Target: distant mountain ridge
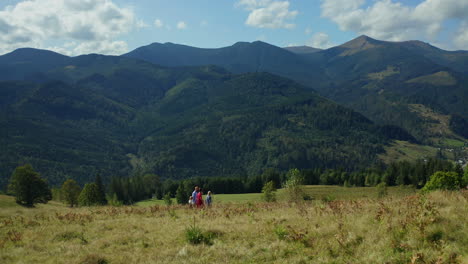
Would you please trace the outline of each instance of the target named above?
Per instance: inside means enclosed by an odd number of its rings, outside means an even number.
[[[58,67],[37,73],[41,77],[40,81],[28,80],[29,74],[24,75],[26,81],[0,81],[0,143],[2,147],[0,154],[0,185],[5,186],[12,171],[18,164],[31,163],[52,184],[60,184],[68,177],[76,178],[80,183],[91,181],[96,173],[101,173],[103,177],[150,173],[154,173],[166,178],[179,178],[197,176],[240,176],[257,175],[270,166],[285,171],[291,166],[301,168],[312,166],[327,168],[341,167],[353,170],[378,162],[378,155],[384,152],[383,146],[394,138],[411,137],[399,128],[388,133],[360,114],[326,99],[296,82],[268,73],[248,73],[236,75],[216,66],[181,67],[169,68],[126,57],[91,54],[68,58],[57,62]],[[36,60],[29,58],[33,67]]]
[[[420,103],[436,111],[451,115],[458,115],[468,118],[468,93],[466,88],[468,68],[468,51],[445,51],[420,41],[393,42],[376,40],[366,36],[361,36],[344,44],[324,50],[309,52],[300,52],[303,48],[282,49],[262,42],[238,43],[232,46],[218,49],[201,49],[184,46],[179,53],[177,46],[161,44],[142,47],[123,55],[148,61],[152,63],[170,66],[214,64],[235,72],[265,71],[295,80],[331,99],[357,110],[378,123],[402,126],[424,142],[432,142],[432,136],[427,133],[424,117],[414,112],[408,104]],[[438,79],[441,76],[450,76],[440,81],[428,81]],[[267,54],[264,60],[258,60],[263,54]],[[186,60],[182,63],[177,63],[181,58]],[[205,57],[201,61],[198,57]]]
[[[20,49],[0,57],[0,142],[4,148],[0,155],[0,185],[5,185],[11,171],[19,163],[30,162],[46,174],[51,183],[59,183],[70,174],[84,182],[101,170],[117,176],[150,172],[173,178],[208,175],[250,175],[259,173],[265,166],[286,170],[291,166],[302,168],[309,166],[357,169],[379,162],[379,157],[395,139],[424,143],[441,149],[468,143],[463,137],[468,129],[468,77],[464,67],[467,62],[464,51],[448,52],[418,41],[400,42],[385,42],[362,36],[339,46],[314,52],[295,52],[262,42],[239,42],[231,46],[217,49],[203,49],[170,43],[148,45],[121,56],[108,56],[93,54],[70,57],[44,50]]]

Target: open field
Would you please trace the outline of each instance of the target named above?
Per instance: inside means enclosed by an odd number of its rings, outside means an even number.
[[[427,158],[435,156],[437,152],[437,148],[425,145],[419,145],[406,141],[402,141],[396,140],[392,145],[385,147],[386,153],[379,156],[381,160],[388,164],[392,162],[397,162],[406,160],[407,161],[414,161],[420,159]]]
[[[191,263],[195,258],[206,263],[468,263],[468,229],[466,217],[468,213],[468,192],[435,192],[427,196],[413,195],[399,195],[390,189],[393,194],[383,199],[367,198],[338,200],[327,202],[319,199],[299,204],[283,202],[273,203],[220,203],[208,209],[191,209],[184,206],[150,206],[96,207],[71,209],[57,203],[40,205],[32,209],[12,206],[12,197],[0,196],[1,205],[7,205],[0,210],[0,263]],[[207,238],[204,244],[194,245],[186,241],[186,229],[195,224]]]
[[[350,188],[338,186],[314,185],[305,186],[305,193],[313,199],[344,199],[373,198],[377,198],[377,191],[375,187],[354,187]],[[262,193],[247,193],[245,194],[215,194],[212,200],[216,203],[246,203],[250,202],[253,203],[262,201]],[[414,188],[403,186],[401,187],[388,187],[388,194],[391,196],[398,196],[409,195],[415,193]],[[137,203],[136,206],[141,206],[164,205],[164,201],[162,200],[151,199]],[[277,197],[279,201],[286,200],[285,195],[282,189],[279,189],[277,193]],[[173,199],[173,203],[176,203],[175,199]]]

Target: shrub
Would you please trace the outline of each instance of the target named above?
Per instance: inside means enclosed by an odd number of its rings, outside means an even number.
[[[331,202],[337,199],[336,198],[334,195],[327,195],[321,198],[322,202],[329,203],[327,202]]]
[[[279,225],[274,228],[274,232],[278,238],[278,239],[282,240],[286,239],[286,238],[288,234],[288,232],[283,226]]]
[[[172,205],[172,202],[170,193],[166,193],[163,198],[165,204],[168,206]]]
[[[439,242],[443,237],[444,233],[442,232],[444,231],[438,230],[431,232],[426,236],[426,240],[430,242],[435,243]]]
[[[441,190],[459,190],[463,183],[463,178],[455,172],[446,172],[438,171],[433,174],[430,178],[430,179],[425,185],[422,190],[424,191]]]
[[[289,200],[292,201],[298,201],[303,200],[304,195],[303,184],[304,180],[298,169],[291,169],[287,174],[287,178],[283,185],[283,187],[286,191]]]
[[[187,197],[187,193],[184,189],[184,184],[182,183],[180,183],[176,191],[176,200],[178,204],[187,204],[188,199]]]
[[[118,199],[117,195],[115,192],[112,196],[108,195],[107,200],[109,205],[114,206],[122,206],[123,204],[123,202],[119,200]]]
[[[378,198],[382,198],[388,195],[387,184],[384,182],[379,183],[376,187],[377,191],[377,194]]]
[[[276,189],[273,181],[269,181],[264,185],[262,189],[263,199],[267,202],[272,202],[276,201]]]
[[[188,243],[196,245],[201,244],[212,245],[213,243],[213,239],[217,237],[220,234],[217,232],[207,231],[203,231],[201,228],[196,225],[195,220],[194,221],[193,225],[192,225],[185,230],[185,236],[186,240]]]
[[[468,167],[467,167],[464,172],[464,174],[462,180],[462,186],[460,187],[464,188],[467,188],[468,186]]]

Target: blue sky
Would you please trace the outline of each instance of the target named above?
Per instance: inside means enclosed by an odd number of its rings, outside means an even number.
[[[278,46],[303,45],[325,48],[341,44],[362,34],[381,40],[398,41],[416,39],[424,41],[445,49],[468,49],[468,0],[268,0],[238,0],[232,1],[214,0],[25,0],[1,0],[0,5],[0,55],[20,47],[31,47],[49,49],[71,55],[87,53],[121,54],[143,45],[155,42],[171,42],[200,47],[210,48],[227,46],[239,41],[249,41],[261,40]]]

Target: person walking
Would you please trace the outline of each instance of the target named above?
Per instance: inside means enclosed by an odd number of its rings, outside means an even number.
[[[203,193],[201,189],[200,189],[197,194],[197,198],[195,204],[196,202],[197,207],[199,208],[203,207],[204,202],[203,199],[203,195],[202,197]]]
[[[199,191],[199,187],[197,186],[196,185],[192,194],[193,204],[196,205],[197,205],[197,200]]]
[[[208,191],[206,199],[206,201],[205,201],[207,206],[210,207],[212,203],[212,195],[211,191]]]

